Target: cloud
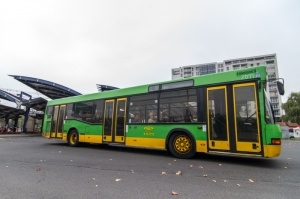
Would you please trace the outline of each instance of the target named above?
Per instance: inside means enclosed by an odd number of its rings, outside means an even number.
[[[30,90],[5,75],[9,74],[36,77],[58,83],[83,93],[96,92],[96,84],[106,84],[119,87],[125,87],[167,80],[171,79],[171,69],[182,66],[202,63],[219,62],[229,59],[276,53],[279,65],[279,75],[285,78],[287,93],[300,90],[295,85],[300,84],[297,74],[295,61],[300,50],[296,47],[300,44],[298,36],[300,32],[297,24],[300,19],[298,1],[220,1],[170,1],[139,1],[135,0],[121,1],[98,1],[94,0],[82,1],[77,0],[73,1],[62,0],[46,1],[39,0],[25,1],[0,1],[0,46],[1,88]]]

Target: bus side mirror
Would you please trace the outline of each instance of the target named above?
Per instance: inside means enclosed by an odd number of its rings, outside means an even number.
[[[284,95],[285,91],[284,90],[284,84],[282,82],[278,81],[277,82],[277,87],[280,95]]]

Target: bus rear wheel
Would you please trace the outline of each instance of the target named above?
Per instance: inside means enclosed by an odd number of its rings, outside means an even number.
[[[77,130],[73,129],[69,134],[68,139],[68,144],[71,146],[75,147],[79,145],[79,136]]]
[[[196,153],[194,143],[191,138],[186,134],[181,132],[177,132],[173,134],[172,134],[169,140],[168,145],[169,151],[173,156],[177,158],[181,158],[186,159],[194,157]]]

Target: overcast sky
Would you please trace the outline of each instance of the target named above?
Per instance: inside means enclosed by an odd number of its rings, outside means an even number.
[[[82,93],[97,92],[96,84],[104,84],[122,88],[132,86],[163,81],[171,79],[171,69],[182,66],[223,61],[229,59],[276,53],[279,70],[279,76],[285,79],[286,95],[282,98],[284,103],[291,92],[299,92],[300,88],[299,62],[300,52],[300,0],[253,0],[249,1],[241,0],[153,0],[149,1],[133,0],[109,0],[105,1],[97,0],[25,0],[0,0],[0,89],[12,92],[24,91],[32,94],[32,89],[7,75],[18,75],[34,77],[58,83]],[[0,98],[2,104],[7,103]]]

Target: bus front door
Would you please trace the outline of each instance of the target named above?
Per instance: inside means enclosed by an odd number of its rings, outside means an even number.
[[[239,84],[233,85],[233,97],[235,121],[235,126],[236,148],[236,152],[250,152],[257,153],[262,152],[261,137],[259,120],[258,116],[257,99],[256,87],[255,83],[246,83],[244,84]]]
[[[50,137],[53,138],[62,138],[63,130],[64,121],[65,115],[66,105],[61,105],[59,106],[55,106],[53,112],[52,117]]]
[[[235,84],[224,86],[220,86],[207,88],[207,123],[208,141],[209,151],[236,153],[255,153],[259,155],[262,151],[261,136],[259,125],[257,95],[256,91],[257,87],[255,83],[249,83]]]
[[[115,100],[116,99],[106,100],[105,103],[104,122],[103,127],[104,125],[103,132],[103,142],[111,142],[124,143],[125,141],[125,135],[126,107],[126,103],[127,99],[125,98],[120,98]]]

